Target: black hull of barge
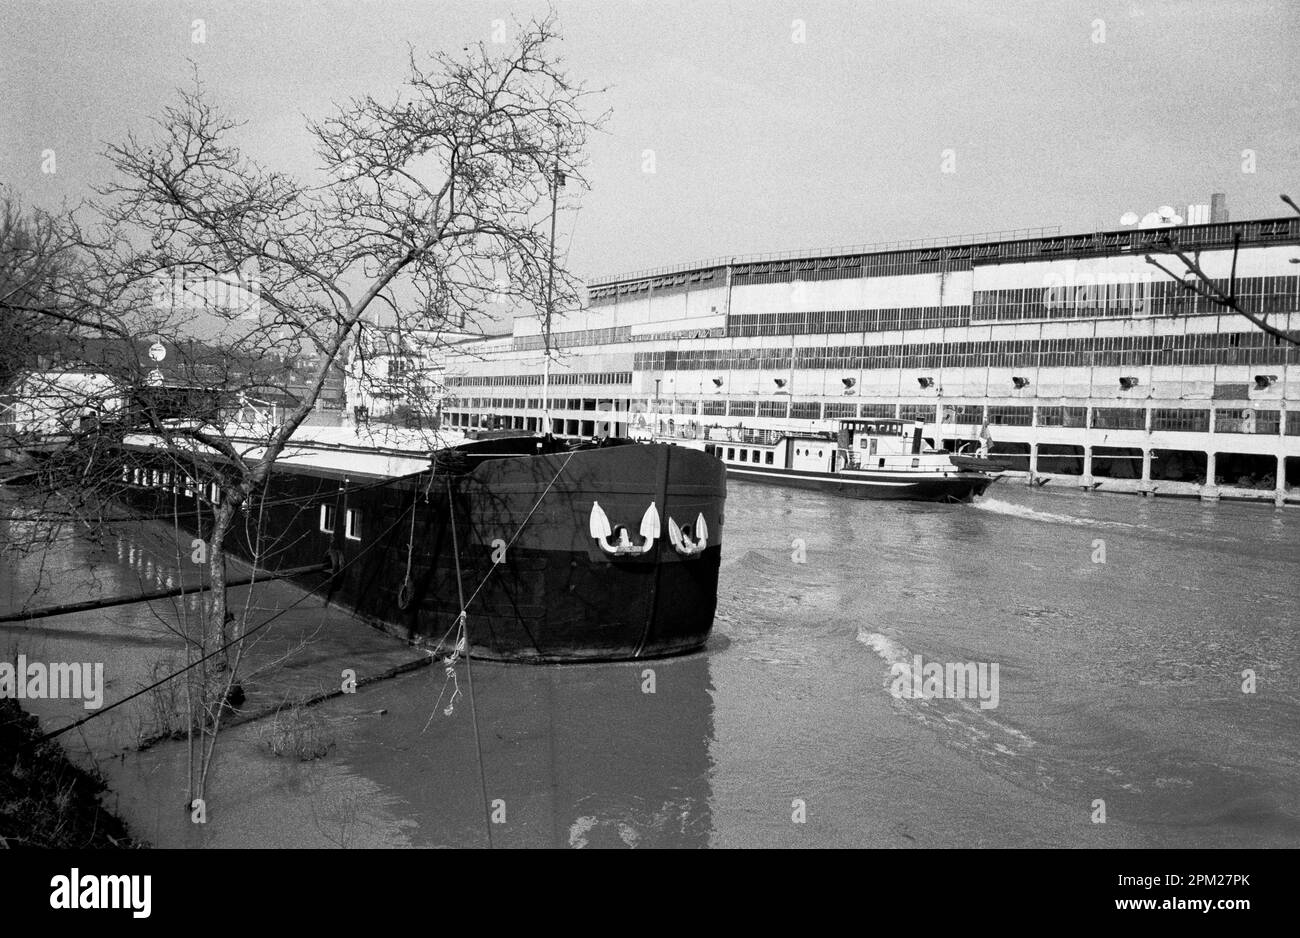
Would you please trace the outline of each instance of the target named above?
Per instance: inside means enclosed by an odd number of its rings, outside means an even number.
[[[278,463],[266,495],[241,512],[226,539],[231,553],[271,571],[331,563],[342,572],[308,574],[293,578],[380,627],[443,652],[452,651],[463,594],[470,655],[480,659],[537,663],[624,660],[680,654],[701,648],[710,634],[716,605],[725,481],[723,466],[710,456],[668,446],[624,445],[547,454],[486,459],[469,471],[391,479]],[[647,553],[611,558],[587,530],[594,501],[612,521],[637,533],[644,512],[653,501],[662,520],[662,533]],[[154,516],[176,516],[187,531],[207,538],[212,530],[212,509],[202,496],[131,486],[126,498]],[[684,556],[669,540],[668,519],[693,526],[698,515],[706,517],[709,544],[696,556]],[[144,448],[126,454],[132,464],[161,469],[163,457]],[[320,530],[321,505],[335,505],[334,532]],[[359,512],[361,539],[346,537],[346,512]]]

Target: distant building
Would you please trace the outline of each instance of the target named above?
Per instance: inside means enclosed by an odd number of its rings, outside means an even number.
[[[122,384],[104,373],[74,368],[31,370],[18,375],[4,391],[0,407],[0,435],[12,442],[69,435],[80,431],[86,422],[113,418],[123,414],[128,396]]]
[[[477,346],[484,337],[464,333],[401,329],[364,323],[359,328],[359,337],[349,348],[344,369],[344,392],[346,417],[355,423],[374,419],[416,423],[435,429],[439,425],[445,394],[444,371],[448,360],[459,346],[469,343]]]
[[[832,430],[838,418],[895,417],[924,421],[926,437],[952,449],[975,443],[986,424],[999,452],[1029,478],[1131,491],[1300,500],[1300,417],[1300,351],[1189,291],[1144,261],[1149,250],[1171,229],[1222,286],[1231,270],[1231,238],[1242,236],[1236,283],[1241,302],[1282,328],[1300,332],[1300,218],[1063,235],[993,237],[689,264],[592,282],[587,308],[569,317],[552,341],[561,351],[550,380],[551,424],[543,425],[542,335],[536,318],[516,318],[512,335],[465,344],[446,368],[447,420],[452,427],[505,426],[585,438],[604,430],[624,434],[648,423],[682,435],[781,427]]]

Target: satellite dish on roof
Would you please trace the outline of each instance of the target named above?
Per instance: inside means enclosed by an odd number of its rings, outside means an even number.
[[[1140,228],[1145,228],[1143,229],[1158,227],[1162,224],[1162,218],[1157,212],[1151,212],[1142,217],[1138,224]]]
[[[1171,219],[1175,214],[1175,210],[1171,207],[1167,205],[1161,205],[1156,211],[1159,216],[1164,219]]]
[[[1129,226],[1137,224],[1139,220],[1139,217],[1137,213],[1132,211],[1127,211],[1121,217],[1119,223],[1124,226]]]

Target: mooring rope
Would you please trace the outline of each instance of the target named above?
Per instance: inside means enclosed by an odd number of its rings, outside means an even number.
[[[525,528],[546,496],[574,456],[576,451],[571,451],[535,503],[504,549],[508,552]],[[499,564],[494,562],[471,595],[468,602],[461,603],[463,609],[473,602]]]
[[[419,495],[418,490],[413,494],[413,499],[410,511],[411,521],[408,538],[408,548],[406,560],[404,579],[398,591],[396,600],[398,608],[404,611],[409,608],[413,597],[414,588],[411,579],[414,536]]]
[[[472,679],[472,670],[466,606],[459,555],[457,529],[455,515],[455,506],[450,477],[447,482],[449,520],[452,534],[454,558],[460,607],[458,618],[456,654],[464,647],[465,663],[481,793],[488,845],[489,849],[494,848],[490,805],[486,790],[485,773]],[[454,663],[448,667],[454,671]]]

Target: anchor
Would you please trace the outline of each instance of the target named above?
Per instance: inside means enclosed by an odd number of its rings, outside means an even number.
[[[690,525],[678,526],[674,519],[669,516],[669,528],[670,540],[677,551],[684,556],[692,557],[701,553],[707,545],[708,529],[704,517],[701,512],[697,517],[694,532],[692,532]]]
[[[640,546],[632,543],[627,528],[621,524],[612,528],[604,510],[593,500],[593,507],[590,515],[589,528],[590,533],[604,552],[613,556],[624,556],[648,553],[661,533],[660,519],[653,500],[644,514],[640,526],[640,534],[645,540]],[[617,542],[611,545],[608,539],[617,534]]]

